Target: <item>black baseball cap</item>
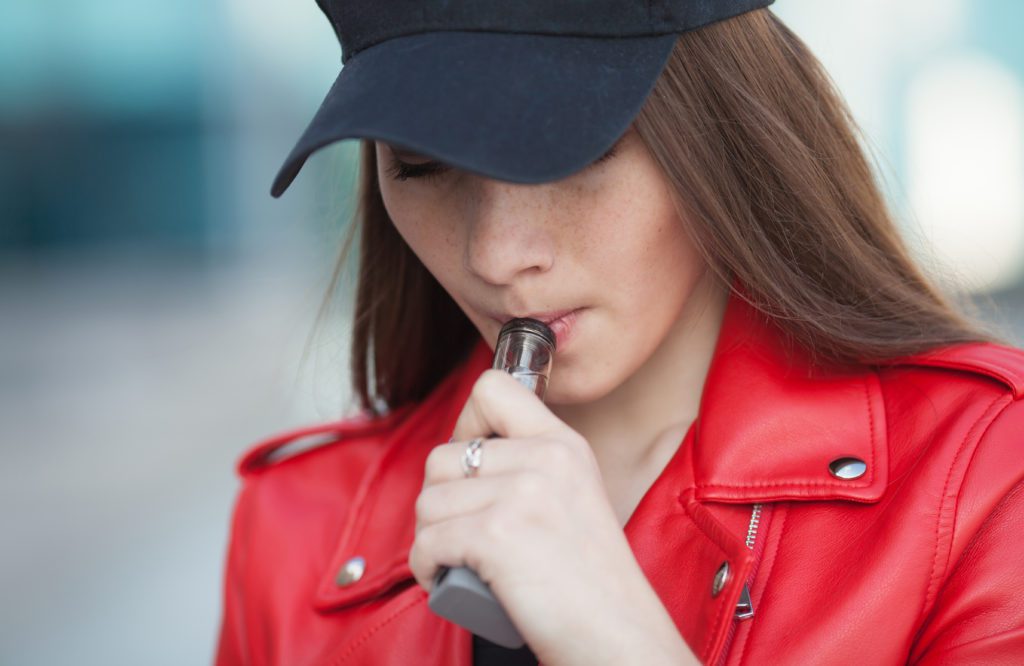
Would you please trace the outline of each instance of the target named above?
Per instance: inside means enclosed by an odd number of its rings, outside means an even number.
[[[278,198],[291,183],[311,153],[346,137],[380,140],[484,176],[519,183],[540,183],[564,178],[596,160],[627,130],[666,64],[678,34],[769,5],[774,0],[316,0],[340,41],[342,69],[312,120],[285,161],[272,184],[271,195]]]

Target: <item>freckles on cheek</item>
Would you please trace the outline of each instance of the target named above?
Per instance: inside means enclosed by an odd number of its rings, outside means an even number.
[[[427,209],[410,207],[406,209],[397,209],[392,216],[392,221],[401,236],[412,251],[435,277],[443,282],[443,273],[451,267],[457,265],[457,245],[455,231],[450,225],[442,225],[440,218]]]
[[[414,251],[418,252],[419,239],[425,235],[423,230],[429,217],[429,213],[415,198],[407,196],[399,188],[395,188],[389,183],[384,180],[381,184],[381,192],[384,206],[389,218],[399,234]]]
[[[602,266],[602,279],[625,307],[633,311],[644,311],[664,293],[680,283],[694,268],[694,258],[687,248],[687,242],[674,215],[651,207],[635,206],[620,221],[619,231],[610,235],[596,265]],[[629,224],[621,223],[625,219],[631,220]]]

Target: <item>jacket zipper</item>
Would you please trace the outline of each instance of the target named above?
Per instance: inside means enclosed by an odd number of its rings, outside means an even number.
[[[735,618],[742,620],[753,617],[754,611],[750,594],[749,586],[750,580],[744,584],[735,612]],[[762,508],[762,504],[754,504],[753,506],[746,539],[745,546],[753,552],[756,541],[757,532],[760,522]]]
[[[750,593],[750,587],[756,574],[763,550],[763,541],[759,543],[757,539],[758,531],[762,521],[764,506],[760,504],[753,504],[745,544],[754,554],[754,559],[749,576],[742,589],[734,614],[734,620],[731,624],[717,666],[722,666],[725,662],[736,632],[739,622],[753,617],[754,611]]]

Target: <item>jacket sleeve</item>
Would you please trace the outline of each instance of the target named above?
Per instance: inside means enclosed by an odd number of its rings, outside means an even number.
[[[966,483],[975,489],[960,493],[958,503],[963,507],[958,513],[957,522],[971,525],[972,529],[942,585],[922,627],[911,656],[911,663],[926,666],[945,664],[1024,664],[1024,547],[1021,542],[1024,514],[1024,400],[1018,400],[1005,409],[989,428],[970,465],[978,470]],[[974,521],[968,516],[979,507],[991,507]],[[986,495],[994,499],[985,502]]]
[[[233,509],[227,551],[224,568],[222,591],[222,617],[215,657],[215,666],[235,666],[249,663],[244,617],[245,599],[243,582],[248,544],[246,521],[248,496],[251,491],[250,484],[243,481],[243,485],[237,496]]]

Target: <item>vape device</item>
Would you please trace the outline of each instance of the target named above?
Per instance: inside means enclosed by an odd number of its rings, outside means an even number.
[[[525,642],[488,586],[469,567],[441,568],[438,573],[429,596],[428,604],[433,612],[502,647],[517,648],[523,646]],[[550,328],[544,323],[532,318],[517,318],[508,322],[502,327],[495,349],[492,367],[506,371],[532,391],[543,401],[547,386],[556,344],[556,337]]]

